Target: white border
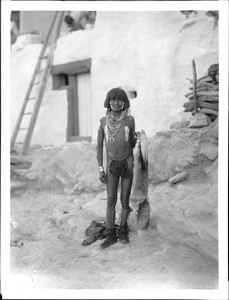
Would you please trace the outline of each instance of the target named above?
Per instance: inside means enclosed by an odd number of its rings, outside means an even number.
[[[2,58],[2,67],[1,71],[2,85],[1,97],[2,101],[2,154],[1,177],[2,181],[1,198],[1,269],[2,287],[1,291],[4,299],[86,299],[186,299],[228,299],[228,291],[227,272],[228,260],[227,262],[228,237],[227,233],[228,227],[228,207],[227,203],[228,199],[227,193],[228,187],[228,116],[228,2],[223,0],[219,1],[168,1],[136,1],[132,2],[102,1],[67,1],[63,2],[59,1],[3,1],[1,5],[1,25],[2,46],[1,50]],[[12,292],[9,279],[9,252],[10,228],[9,224],[10,216],[10,184],[9,180],[10,176],[10,138],[9,134],[10,122],[10,108],[9,104],[10,100],[10,45],[10,35],[7,33],[10,32],[10,10],[41,10],[39,11],[71,10],[124,11],[162,11],[189,10],[219,10],[220,16],[219,24],[220,72],[220,97],[219,142],[219,290],[45,290],[31,290]]]
[[[189,9],[198,10],[217,10],[221,7],[227,7],[227,3],[226,0],[214,1],[149,1],[108,1],[41,1],[16,1],[10,1],[10,2],[3,0],[4,4],[10,9],[15,10],[23,10],[30,11],[37,10],[42,11],[71,10],[76,9],[86,10],[91,9],[99,11],[151,11],[168,11],[191,10]]]

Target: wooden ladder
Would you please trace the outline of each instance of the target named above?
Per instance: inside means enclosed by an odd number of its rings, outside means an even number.
[[[49,72],[50,67],[52,64],[53,57],[56,45],[56,41],[59,35],[63,16],[65,12],[63,11],[57,12],[56,11],[48,32],[43,45],[35,67],[35,69],[25,96],[16,124],[13,134],[11,138],[11,153],[16,145],[20,146],[20,155],[26,155],[28,151],[38,114],[44,93]],[[27,123],[29,125],[23,126],[22,124],[23,118]],[[51,41],[51,35],[53,39]]]

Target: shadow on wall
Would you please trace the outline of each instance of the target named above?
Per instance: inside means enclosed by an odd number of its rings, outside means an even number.
[[[15,43],[17,38],[20,33],[20,29],[19,31],[20,25],[19,26],[20,22],[20,16],[19,11],[12,11],[11,14],[11,45]]]

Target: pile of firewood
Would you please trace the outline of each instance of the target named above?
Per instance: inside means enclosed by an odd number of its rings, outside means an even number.
[[[219,89],[218,82],[214,81],[209,75],[200,79],[196,79],[195,64],[193,60],[193,66],[194,68],[193,73],[194,77],[192,81],[192,79],[186,78],[193,85],[188,88],[192,91],[186,94],[185,93],[185,97],[189,99],[189,101],[185,102],[183,106],[185,108],[183,112],[191,112],[193,116],[198,112],[202,113],[206,115],[213,121],[218,117],[219,105]]]

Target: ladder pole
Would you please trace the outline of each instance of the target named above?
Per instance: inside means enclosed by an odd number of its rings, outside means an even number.
[[[30,144],[35,125],[37,118],[39,110],[41,104],[45,89],[47,81],[48,73],[50,67],[53,59],[54,50],[55,50],[56,41],[59,35],[64,12],[61,12],[59,16],[59,17],[54,37],[50,55],[45,69],[43,78],[42,79],[42,84],[39,92],[37,101],[34,107],[32,115],[30,125],[29,123],[29,128],[24,141],[21,153],[21,155],[26,155],[28,151]]]
[[[52,46],[51,53],[50,65],[49,63],[50,67],[51,66],[53,62],[54,50],[55,52],[56,44],[57,40],[60,33],[63,17],[65,13],[65,11],[61,11],[59,14],[59,20],[57,21],[57,25],[56,30],[54,34]]]
[[[33,83],[36,77],[36,71],[39,67],[40,63],[40,60],[45,51],[49,37],[50,37],[58,12],[55,13],[55,14],[49,30],[44,43],[43,45],[38,59],[30,82],[28,90],[27,90],[25,98],[20,111],[19,116],[17,120],[13,134],[11,140],[11,148],[12,150],[17,136],[18,132],[23,116],[27,103],[28,99],[32,89]]]
[[[36,121],[38,114],[39,109],[45,89],[48,72],[47,71],[48,68],[46,68],[44,77],[42,79],[41,89],[40,89],[36,103],[34,107],[31,119],[29,126],[29,128],[26,134],[25,140],[24,140],[21,152],[21,155],[26,155],[28,151],[30,143],[34,129]]]

